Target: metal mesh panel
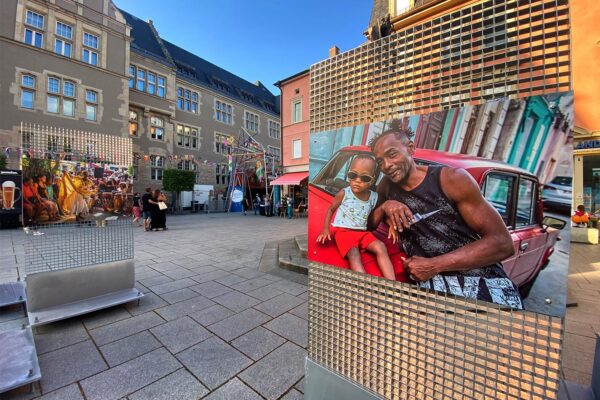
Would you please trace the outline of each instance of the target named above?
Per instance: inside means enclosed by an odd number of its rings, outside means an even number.
[[[21,123],[21,139],[23,151],[28,153],[29,157],[44,159],[54,159],[76,161],[84,161],[113,164],[127,166],[132,164],[132,139],[128,137],[121,137],[113,135],[63,128],[30,123]]]
[[[309,269],[309,338],[308,355],[314,361],[356,382],[371,391],[390,399],[495,399],[556,399],[559,381],[559,368],[563,331],[561,319],[527,312],[504,310],[490,303],[483,303],[419,289],[415,286],[387,280],[342,269],[312,263]]]
[[[500,97],[516,98],[571,90],[568,0],[487,0],[479,1],[401,30],[390,35],[311,66],[310,111],[311,132],[317,132],[377,121],[382,121],[410,114],[438,111],[468,104],[480,104],[487,100]]]
[[[73,268],[89,265],[105,263],[129,259],[133,259],[133,230],[130,218],[124,218],[119,220],[107,221],[102,220],[79,223],[42,225],[25,229],[27,239],[24,244],[26,270],[26,274]]]

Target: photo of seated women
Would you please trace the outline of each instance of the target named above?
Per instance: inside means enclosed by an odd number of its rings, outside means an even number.
[[[44,223],[79,222],[92,219],[105,218],[110,215],[127,216],[133,215],[133,203],[132,180],[127,173],[127,168],[110,165],[99,166],[95,164],[71,161],[38,160],[34,159],[29,161],[24,166],[24,186],[28,196],[24,201],[25,221],[27,225]]]

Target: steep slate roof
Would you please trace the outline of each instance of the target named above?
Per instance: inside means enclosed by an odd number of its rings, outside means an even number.
[[[131,36],[132,40],[131,45],[131,49],[135,52],[153,59],[169,66],[174,66],[165,55],[148,22],[144,21],[129,13],[119,8],[119,10],[126,20],[127,24],[131,26]]]
[[[177,67],[177,77],[195,84],[209,88],[221,94],[226,98],[230,98],[272,114],[279,114],[279,96],[275,96],[261,83],[253,84],[201,58],[155,35],[150,24],[120,9],[127,22],[131,26],[132,50],[144,56],[148,56],[167,65]],[[169,58],[176,62],[174,66]],[[163,51],[169,52],[168,57]]]

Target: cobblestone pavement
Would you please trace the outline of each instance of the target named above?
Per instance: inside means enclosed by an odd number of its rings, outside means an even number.
[[[223,214],[183,215],[168,218],[169,231],[145,233],[137,227],[134,235],[137,285],[146,294],[139,306],[134,303],[41,327],[36,335],[36,342],[43,378],[35,393],[29,394],[24,390],[14,391],[0,398],[14,400],[41,399],[211,399],[299,399],[303,397],[303,362],[307,340],[307,289],[304,285],[257,271],[264,243],[287,239],[306,231],[306,219],[285,219]],[[585,385],[590,385],[595,336],[600,333],[600,246],[572,244],[570,249],[569,302],[578,304],[566,310],[563,371],[566,379]],[[0,282],[16,281],[18,267],[23,277],[22,231],[0,231]],[[26,322],[20,309],[0,309],[0,330],[15,328]]]
[[[168,217],[169,231],[148,232],[136,227],[134,235],[137,285],[145,294],[138,307],[136,302],[37,328],[35,338],[42,375],[41,383],[32,394],[23,389],[0,395],[1,399],[127,399],[131,400],[152,399],[302,399],[305,350],[307,343],[307,286],[259,271],[258,267],[265,243],[291,238],[306,231],[306,219],[285,219],[235,214],[188,214]],[[22,231],[1,231],[0,250],[3,259],[0,265],[0,282],[15,281],[19,272],[23,277]],[[20,307],[0,310],[0,330],[12,329],[26,322]]]

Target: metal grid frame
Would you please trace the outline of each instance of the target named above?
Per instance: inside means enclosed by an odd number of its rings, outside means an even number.
[[[103,220],[78,223],[58,223],[25,228],[26,240],[24,244],[26,267],[26,275],[42,272],[68,269],[97,264],[133,259],[134,254],[133,230],[130,218],[122,218],[117,220],[107,221]]]
[[[432,112],[468,104],[479,104],[497,97],[517,98],[570,90],[570,49],[568,0],[482,0],[414,25],[311,66],[310,72],[311,132],[318,132],[348,126],[396,118],[409,114]]]
[[[563,337],[563,324],[560,318],[527,312],[506,310],[491,304],[420,289],[413,285],[388,280],[312,262],[309,269],[309,334],[308,357],[317,363],[357,383],[368,390],[390,399],[446,399],[543,400],[557,398],[561,349]]]
[[[131,138],[93,132],[62,128],[32,123],[21,123],[21,147],[23,152],[27,152],[30,158],[67,160],[72,161],[105,163],[126,166],[132,165],[133,154]]]

